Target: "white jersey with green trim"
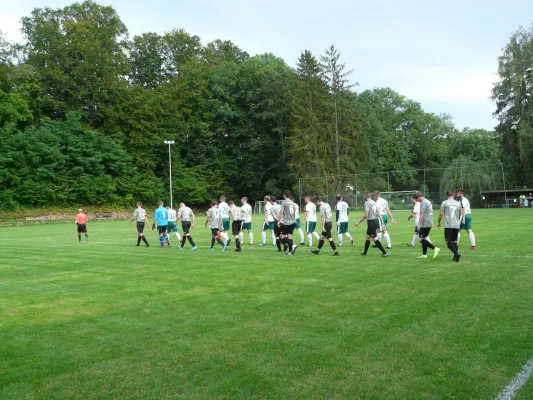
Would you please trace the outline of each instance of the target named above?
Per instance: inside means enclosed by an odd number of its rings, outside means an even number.
[[[471,213],[471,208],[469,200],[463,197],[460,201],[462,208],[466,209],[465,210],[465,214],[467,215],[470,215]]]
[[[314,203],[310,202],[308,203],[307,203],[305,208],[307,215],[306,221],[309,222],[317,222],[316,207],[316,206]]]
[[[168,221],[171,222],[175,222],[177,219],[177,215],[176,211],[172,209],[168,209]]]
[[[339,218],[338,222],[341,223],[347,222],[349,221],[348,216],[348,208],[349,208],[347,203],[343,201],[337,203],[336,207],[336,211],[340,212],[339,213]]]
[[[274,222],[274,219],[271,213],[272,205],[272,203],[268,202],[265,205],[264,210],[265,208],[265,214],[268,210],[268,213],[267,222]]]
[[[247,223],[251,223],[252,221],[252,209],[250,205],[248,204],[244,204],[241,208],[242,211],[244,215],[244,221]]]
[[[300,211],[299,206],[296,202],[295,204],[294,202],[295,208],[296,219],[299,220],[300,218]]]
[[[387,215],[388,202],[384,199],[380,197],[375,202],[378,208],[378,210],[382,216],[385,215]]]
[[[219,202],[218,208],[220,211],[220,215],[222,219],[228,219],[229,217],[229,205],[225,202],[221,202],[220,204]]]

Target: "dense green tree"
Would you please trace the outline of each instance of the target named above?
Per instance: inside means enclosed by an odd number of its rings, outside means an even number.
[[[22,30],[27,40],[25,48],[25,62],[39,72],[49,100],[44,106],[44,114],[52,118],[63,117],[69,109],[82,110],[87,122],[96,127],[102,126],[111,105],[117,100],[119,92],[124,88],[124,77],[128,71],[125,51],[127,46],[127,30],[113,8],[101,6],[91,1],[79,2],[61,9],[35,9],[30,16],[22,18]]]
[[[237,63],[243,63],[249,59],[249,54],[230,41],[217,39],[217,40],[208,43],[202,51],[202,59],[206,62],[212,64],[219,64],[224,61],[229,61]]]
[[[533,167],[533,25],[528,29],[521,28],[511,36],[509,41],[498,60],[499,64],[498,71],[500,79],[493,87],[492,96],[496,103],[497,108],[495,114],[499,121],[497,131],[502,137],[504,152],[511,157],[515,166],[517,180],[528,185],[533,184],[533,175],[529,173]]]
[[[129,79],[133,84],[138,85],[144,88],[148,88],[156,90],[166,79],[164,67],[165,58],[164,57],[164,46],[162,37],[155,33],[150,32],[134,36],[129,46]]]

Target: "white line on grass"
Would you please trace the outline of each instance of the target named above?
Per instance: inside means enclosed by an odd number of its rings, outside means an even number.
[[[509,400],[513,399],[516,394],[526,383],[533,373],[533,357],[526,362],[523,368],[516,376],[507,386],[497,397],[496,400]]]

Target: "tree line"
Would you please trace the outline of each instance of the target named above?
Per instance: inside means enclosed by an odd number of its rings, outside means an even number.
[[[73,204],[130,206],[139,199],[151,202],[168,196],[168,149],[162,141],[172,139],[173,196],[195,204],[204,204],[221,193],[259,199],[266,193],[279,193],[286,188],[295,188],[298,176],[346,175],[363,172],[438,167],[459,162],[480,163],[506,161],[512,183],[529,184],[533,178],[521,170],[533,162],[532,126],[522,122],[527,114],[532,121],[528,94],[533,90],[533,76],[524,74],[522,85],[512,77],[497,84],[494,89],[500,123],[495,132],[478,129],[457,129],[449,116],[425,112],[420,104],[386,87],[356,92],[354,87],[355,73],[347,69],[336,46],[328,47],[321,56],[304,49],[293,67],[271,53],[252,56],[229,40],[217,40],[203,45],[200,37],[178,29],[160,34],[150,32],[130,37],[127,28],[113,8],[88,1],[58,9],[40,8],[21,20],[24,43],[10,43],[0,34],[0,207],[4,209]],[[532,66],[533,30],[517,32],[500,60],[500,75],[521,73],[526,65]],[[522,51],[520,68],[514,65],[517,51]],[[401,182],[393,189],[402,191]]]

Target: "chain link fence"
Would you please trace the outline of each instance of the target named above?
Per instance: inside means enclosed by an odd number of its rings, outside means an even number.
[[[482,207],[484,201],[483,192],[501,190],[507,203],[505,175],[503,162],[492,164],[472,164],[439,168],[414,169],[401,171],[367,172],[350,175],[311,177],[301,177],[298,181],[298,194],[297,199],[302,207],[306,196],[313,198],[322,197],[324,201],[333,206],[336,202],[336,196],[340,193],[352,209],[361,209],[364,203],[363,197],[366,192],[380,191],[382,197],[388,201],[391,209],[412,209],[411,196],[416,191],[420,191],[435,204],[439,204],[446,198],[445,194],[446,190],[464,190],[466,197],[470,199],[473,206]]]

